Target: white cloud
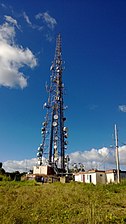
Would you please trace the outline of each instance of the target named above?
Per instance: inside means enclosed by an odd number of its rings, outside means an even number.
[[[57,23],[56,19],[50,16],[48,12],[43,12],[45,13],[39,13],[34,17],[37,19],[38,19],[42,18],[44,23],[48,26],[47,27],[51,29],[52,31],[54,29],[57,24]]]
[[[16,31],[15,30],[15,26],[18,26],[17,21],[12,18],[13,17],[5,16],[6,20],[6,22],[2,25],[0,25],[0,86],[10,87],[12,88],[16,87],[25,88],[27,85],[27,79],[24,74],[19,70],[26,65],[30,67],[31,68],[35,67],[37,64],[36,58],[35,57],[31,51],[31,50],[27,48],[25,50],[22,46],[18,46],[15,42]]]
[[[115,157],[115,150],[104,147],[100,149],[93,149],[86,151],[77,151],[69,154],[70,160],[70,166],[71,168],[74,163],[80,164],[78,163],[82,163],[84,166],[86,170],[94,168],[95,169],[111,169],[116,168]],[[14,160],[3,162],[3,167],[7,173],[7,171],[10,172],[17,171],[17,170],[21,172],[27,171],[33,168],[33,166],[37,164],[37,158],[33,158],[31,159],[25,159],[21,161],[16,161]],[[126,145],[119,147],[119,151],[120,165],[121,169],[126,169]],[[44,157],[42,161],[46,162]]]
[[[36,166],[37,160],[36,158],[31,158],[33,159],[27,159],[19,161],[14,160],[10,160],[3,162],[3,168],[4,168],[6,172],[15,172],[13,171],[25,172],[30,170],[34,168],[33,167],[35,164]]]
[[[36,24],[33,24],[30,19],[26,13],[27,12],[23,12],[23,16],[26,22],[32,29],[37,29],[35,30],[42,31],[43,30],[43,26],[40,26]]]
[[[19,30],[19,27],[17,21],[10,16],[5,15],[4,18],[5,16],[6,21],[12,24],[18,28]]]
[[[32,26],[32,24],[28,16],[24,11],[23,14],[24,18],[28,24]]]
[[[115,155],[115,150],[110,148],[111,149],[104,147],[100,149],[92,149],[88,151],[79,151],[72,153],[69,154],[70,158],[70,163],[71,167],[74,163],[80,164],[78,163],[82,163],[85,166],[86,170],[89,169],[93,168],[102,169],[111,169],[116,168]],[[123,147],[119,147],[119,154],[120,162],[120,166],[126,169],[126,159],[125,161],[126,155],[126,146],[121,146]]]
[[[122,165],[126,165],[126,145],[125,145],[121,147],[119,147],[119,152],[120,164]]]
[[[7,8],[5,4],[3,3],[1,3],[1,6],[6,9]]]
[[[102,157],[103,155],[103,157],[108,155],[109,153],[109,149],[105,147],[104,147],[100,149],[99,148],[98,152]]]
[[[126,111],[126,105],[119,105],[118,107],[120,111],[125,113]]]
[[[36,30],[42,32],[42,33],[49,42],[51,42],[52,41],[54,37],[53,38],[53,33],[54,29],[57,24],[56,20],[54,19],[56,18],[51,17],[48,12],[40,13],[39,13],[34,17],[38,20],[41,19],[40,22],[42,21],[42,22],[41,26],[40,24],[33,24],[30,19],[26,13],[27,12],[23,12],[23,16],[25,20],[29,27],[31,27],[31,28]]]
[[[45,35],[46,39],[50,42],[52,42],[53,38],[53,37],[50,33],[46,33]]]
[[[12,172],[16,171],[23,172],[28,172],[28,171],[33,169],[33,166],[38,165],[38,160],[37,158],[33,158],[31,159],[25,159],[20,161],[14,160],[8,160],[4,162],[3,161],[3,166],[2,166],[5,170],[7,172]],[[42,160],[45,165],[47,164],[46,162],[48,161],[43,157]]]

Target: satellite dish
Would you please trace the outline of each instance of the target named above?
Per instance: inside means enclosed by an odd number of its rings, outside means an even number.
[[[54,158],[55,162],[58,161],[58,158],[56,157]]]
[[[64,127],[63,130],[64,132],[68,132],[68,128],[66,127]]]
[[[42,125],[45,126],[47,125],[47,122],[43,122]]]
[[[58,120],[56,119],[58,119],[58,115],[56,115],[58,114],[54,115],[54,119]]]
[[[44,103],[43,108],[48,108],[49,110],[50,106],[46,103]]]
[[[41,157],[42,155],[41,151],[40,153],[39,151],[37,154],[37,157]]]
[[[50,68],[50,71],[54,70],[54,64],[52,64]]]
[[[54,121],[53,124],[54,128],[55,127],[57,126],[57,122]]]
[[[58,136],[55,136],[55,140],[57,141],[58,140]]]
[[[64,136],[66,138],[68,138],[68,133],[65,133]]]
[[[59,95],[58,97],[57,95],[55,98],[56,101],[59,101],[60,99]]]

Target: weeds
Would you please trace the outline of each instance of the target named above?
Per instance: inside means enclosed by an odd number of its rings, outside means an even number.
[[[19,182],[11,181],[0,181],[0,223],[5,224],[10,224],[8,223],[17,224],[37,224],[52,223],[56,224],[60,223],[69,224],[102,224],[113,223],[117,224],[126,223],[126,184],[123,183],[119,185],[97,185],[97,186],[80,183],[61,184],[61,183],[48,184],[40,185],[33,181],[23,181]]]

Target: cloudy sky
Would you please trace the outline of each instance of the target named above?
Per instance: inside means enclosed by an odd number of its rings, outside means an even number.
[[[65,92],[64,101],[68,108],[66,111],[67,123],[69,130],[69,145],[67,153],[71,156],[71,163],[78,162],[82,162],[88,167],[110,166],[115,168],[114,145],[114,124],[117,124],[119,132],[120,157],[122,168],[126,165],[124,160],[126,153],[126,87],[126,34],[125,30],[126,18],[126,2],[123,0],[100,1],[66,0],[60,1],[56,0],[52,1],[25,1],[4,0],[0,2],[0,161],[3,162],[6,169],[20,169],[29,167],[36,163],[36,155],[37,149],[41,141],[41,123],[44,119],[45,113],[42,108],[47,96],[45,89],[45,83],[49,81],[50,71],[49,69],[54,56],[56,35],[60,32],[62,37],[62,52],[64,63],[63,79],[65,84]]]

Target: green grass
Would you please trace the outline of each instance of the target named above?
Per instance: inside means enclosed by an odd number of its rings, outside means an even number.
[[[40,224],[49,223],[62,224],[60,223],[69,224],[102,224],[106,223],[111,224],[121,224],[126,223],[126,181],[121,184],[99,185],[95,186],[91,184],[76,183],[74,182],[67,184],[56,183],[50,184],[46,184],[42,185],[33,181],[24,181],[20,182],[10,181],[0,181],[0,224]]]

